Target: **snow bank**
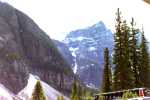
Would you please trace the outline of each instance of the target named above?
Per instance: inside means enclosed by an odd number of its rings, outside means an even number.
[[[20,92],[19,92],[18,96],[24,100],[29,100],[30,99],[35,85],[38,79],[39,81],[39,78],[38,77],[31,74],[30,73],[30,77],[29,77],[27,86]],[[41,81],[42,86],[47,99],[48,100],[57,100],[57,96],[61,96],[62,94],[47,84],[45,82]],[[65,98],[64,96],[65,100],[69,100],[66,96]]]
[[[0,100],[13,100],[12,96],[13,94],[1,84],[0,85]]]
[[[28,83],[26,87],[17,94],[19,95],[16,95],[11,92],[6,88],[5,89],[4,85],[0,84],[0,100],[13,100],[15,97],[15,100],[28,100],[30,99],[36,83],[38,79],[39,81],[40,79],[40,78],[34,75],[30,74],[28,81]],[[41,82],[42,86],[47,99],[48,100],[57,100],[57,96],[60,96],[64,94],[62,94],[58,91],[44,82],[42,80]],[[68,100],[70,99],[64,96],[64,100]]]

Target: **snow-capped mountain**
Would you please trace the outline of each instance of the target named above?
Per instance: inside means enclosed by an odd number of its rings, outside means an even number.
[[[68,34],[63,42],[66,44],[73,57],[73,68],[72,68],[75,74],[79,75],[80,79],[84,81],[89,87],[94,87],[99,88],[100,85],[102,80],[103,64],[103,50],[106,46],[110,50],[110,54],[112,53],[113,47],[113,35],[111,31],[105,27],[104,23],[103,22],[99,22],[96,24],[91,26],[84,29],[81,29],[73,31]],[[66,57],[68,56],[61,51],[61,52],[65,57],[63,58],[72,59]],[[57,45],[58,47],[59,48],[63,48],[61,47]]]
[[[47,100],[57,100],[57,97],[60,96],[64,96],[64,100],[68,100],[70,99],[66,97],[61,93],[46,83],[42,81],[40,79],[39,77],[31,74],[29,76],[27,87],[26,85],[24,89],[23,89],[16,95],[11,92],[1,84],[0,85],[0,100],[30,100],[32,95],[32,93],[34,89],[35,85],[38,79],[39,80],[40,80],[42,86],[43,90]]]

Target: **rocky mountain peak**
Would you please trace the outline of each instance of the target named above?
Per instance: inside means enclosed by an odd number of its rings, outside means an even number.
[[[71,86],[74,75],[69,65],[64,59],[59,52],[55,46],[53,42],[46,33],[37,26],[35,22],[26,15],[8,4],[0,2],[0,84],[2,84],[11,91],[16,94],[27,85],[27,80],[29,76],[30,73],[38,76],[43,81],[50,85],[54,88],[63,92],[66,93],[65,90],[69,91]]]
[[[65,52],[61,51],[61,52],[64,57],[69,62],[72,62],[72,68],[75,74],[79,75],[80,79],[84,81],[85,84],[87,84],[87,86],[96,87],[94,88],[99,88],[100,85],[102,80],[103,64],[103,51],[107,46],[110,51],[110,55],[112,53],[113,47],[113,34],[105,25],[102,21],[99,22],[91,26],[87,27],[83,29],[79,29],[74,31],[72,31],[69,33],[68,34],[63,42],[64,42],[73,56],[71,61],[70,61],[71,57],[72,56],[67,56],[67,54]],[[57,44],[58,48],[63,48],[58,45]]]
[[[99,21],[99,22],[91,26],[92,29],[92,27],[96,29],[96,28],[101,29],[107,30],[107,29],[103,21]]]
[[[103,33],[106,33],[106,31],[111,31],[107,29],[105,25],[102,21],[99,22],[91,26],[87,27],[83,29],[79,29],[71,32],[67,35],[64,41],[65,42],[67,42],[67,39],[73,37],[74,38],[78,38],[79,41],[80,39],[81,41],[82,37],[86,37],[89,38],[87,37],[92,38],[92,37],[95,38],[92,36],[96,36],[94,37],[99,36],[101,35],[99,34],[104,35]],[[75,33],[77,34],[74,34]]]

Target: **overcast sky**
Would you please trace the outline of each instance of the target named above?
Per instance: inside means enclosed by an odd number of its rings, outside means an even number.
[[[41,28],[52,38],[60,40],[62,40],[68,32],[77,29],[86,28],[84,27],[90,26],[100,21],[103,21],[107,27],[113,31],[114,31],[115,16],[116,8],[120,8],[124,17],[130,21],[131,17],[134,17],[136,21],[138,26],[140,27],[144,26],[145,34],[146,32],[146,36],[150,41],[150,5],[149,5],[145,3],[141,0],[0,0],[7,2],[25,13],[35,21],[39,26]]]

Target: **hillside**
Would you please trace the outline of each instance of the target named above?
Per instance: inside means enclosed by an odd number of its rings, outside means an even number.
[[[36,25],[36,23],[26,15],[8,4],[0,2],[0,84],[4,85],[9,90],[13,93],[16,94],[26,86],[28,81],[29,75],[30,73],[35,75],[39,77],[40,79],[54,88],[66,94],[68,94],[70,90],[72,82],[74,75],[69,65],[63,58],[48,35]]]

